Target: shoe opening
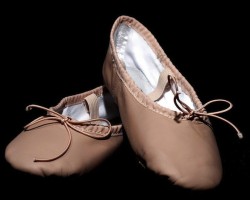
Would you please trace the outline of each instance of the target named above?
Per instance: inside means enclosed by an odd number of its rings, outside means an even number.
[[[142,36],[131,27],[123,23],[118,26],[115,32],[114,39],[118,56],[121,61],[124,65],[126,70],[131,77],[139,88],[147,95],[154,91],[157,86],[159,78],[162,72],[165,68],[157,57],[155,53]],[[175,105],[173,99],[174,95],[168,87],[160,98],[155,102],[162,106],[170,109],[176,111],[180,111]],[[178,89],[181,93],[179,98],[191,108],[194,110],[195,106],[190,97],[182,91],[181,87],[178,84]]]
[[[113,98],[109,92],[105,91],[104,91],[102,95],[97,97],[97,102],[96,106],[98,110],[98,117],[106,119],[113,123],[117,122],[118,123],[120,122],[119,117],[119,112],[118,108],[113,99]],[[87,102],[86,99],[81,99],[83,100],[77,103],[68,104],[61,110],[56,110],[61,114],[67,116],[75,120],[79,121],[90,120],[91,118],[91,109],[93,109],[89,107]]]

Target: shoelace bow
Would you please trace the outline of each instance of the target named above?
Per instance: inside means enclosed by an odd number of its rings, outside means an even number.
[[[209,117],[213,117],[221,120],[225,122],[235,129],[239,138],[242,139],[243,137],[243,135],[239,130],[233,123],[226,119],[222,117],[218,116],[218,114],[221,114],[226,112],[230,110],[233,106],[231,102],[227,100],[221,99],[217,99],[209,101],[199,108],[194,110],[182,101],[181,101],[179,96],[181,93],[178,88],[176,81],[171,75],[168,75],[168,81],[170,84],[171,89],[174,95],[174,102],[177,108],[183,113],[185,118],[188,119],[205,116]],[[213,112],[203,112],[205,111],[205,107],[213,103],[216,103],[219,102],[227,103],[229,106],[225,109],[219,111]]]
[[[68,150],[71,144],[72,140],[72,134],[70,130],[70,128],[84,135],[97,139],[105,138],[111,135],[111,125],[109,121],[105,119],[101,118],[88,120],[84,121],[76,121],[69,117],[60,114],[50,109],[37,105],[30,105],[26,107],[27,112],[33,108],[36,108],[41,109],[46,111],[51,114],[44,116],[40,117],[34,120],[25,126],[24,129],[28,129],[29,127],[45,120],[54,120],[60,123],[64,126],[67,131],[68,135],[68,142],[64,150],[58,155],[52,158],[46,159],[40,158],[36,158],[35,157],[34,162],[47,162],[55,160],[59,158],[65,154]],[[85,130],[78,129],[77,126],[82,125],[80,126],[87,125],[101,125],[100,122],[104,122],[108,125],[104,127],[108,128],[107,132],[104,133],[106,134],[101,134],[101,132],[93,132]]]

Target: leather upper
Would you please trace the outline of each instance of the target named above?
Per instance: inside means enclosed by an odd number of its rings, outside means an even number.
[[[111,124],[110,130],[108,127],[100,122],[91,121],[82,121],[84,122],[78,125],[79,121],[64,118],[60,121],[61,114],[58,118],[50,112],[54,111],[58,112],[68,106],[74,105],[78,103],[84,103],[86,98],[92,94],[96,94],[97,98],[103,94],[103,90],[107,90],[101,86],[85,93],[75,95],[63,98],[59,104],[54,107],[51,107],[47,115],[40,117],[41,121],[36,121],[25,127],[23,131],[15,138],[10,142],[6,148],[5,155],[6,159],[15,169],[40,176],[48,176],[52,175],[61,176],[67,176],[75,174],[83,174],[88,172],[97,166],[110,155],[119,147],[123,140],[122,133],[122,128],[121,124]]]
[[[123,125],[125,129],[132,147],[139,158],[143,160],[147,167],[158,174],[167,176],[173,183],[187,188],[200,189],[212,188],[220,183],[222,175],[222,169],[220,157],[216,141],[211,126],[207,117],[191,119],[179,117],[180,114],[167,108],[161,106],[152,100],[141,91],[129,75],[126,70],[123,62],[119,59],[114,41],[114,34],[117,28],[120,24],[124,23],[139,33],[157,55],[164,67],[168,69],[174,75],[177,82],[182,88],[191,98],[198,109],[202,104],[198,98],[193,88],[175,67],[163,51],[151,33],[139,22],[133,18],[126,16],[121,16],[115,22],[112,28],[110,38],[110,43],[104,63],[103,68],[103,75],[105,83],[118,105]]]

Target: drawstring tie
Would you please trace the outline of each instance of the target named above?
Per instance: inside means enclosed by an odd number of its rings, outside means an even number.
[[[45,120],[53,120],[58,122],[65,126],[68,136],[68,141],[66,146],[62,152],[58,155],[52,158],[45,159],[41,158],[36,158],[35,157],[34,162],[47,162],[55,160],[59,158],[65,154],[68,150],[71,144],[72,140],[72,134],[70,130],[70,128],[81,134],[97,139],[100,139],[108,137],[111,135],[111,125],[109,121],[105,119],[101,118],[94,119],[82,121],[76,121],[69,117],[60,114],[51,109],[46,108],[42,106],[36,105],[30,105],[26,107],[26,111],[28,111],[32,109],[32,108],[36,108],[44,110],[48,112],[48,114],[49,115],[40,117],[34,120],[25,126],[24,129],[27,129],[32,126]],[[103,133],[101,131],[97,132],[93,132],[81,129],[76,126],[82,125],[80,126],[87,125],[100,125],[104,126],[103,122],[108,125],[106,127],[109,129]]]

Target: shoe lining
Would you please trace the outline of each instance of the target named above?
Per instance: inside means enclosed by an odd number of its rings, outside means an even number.
[[[125,24],[120,24],[117,29],[114,36],[115,43],[118,56],[124,64],[127,71],[136,84],[146,95],[152,92],[156,88],[160,74],[164,70],[163,66],[159,60],[156,55],[147,43],[134,29],[130,27]],[[175,111],[180,111],[175,105],[173,100],[174,96],[171,90],[167,90],[162,97],[162,98],[155,102],[160,105]],[[180,99],[184,102],[189,106],[194,109],[194,104],[188,95],[183,92],[180,86],[178,86],[180,93],[181,91]]]
[[[100,118],[104,118],[110,120],[114,120],[119,117],[119,113],[118,108],[114,102],[112,96],[108,93],[107,92],[102,95],[103,96],[98,97],[99,105],[99,116]],[[88,120],[90,119],[90,116],[87,105],[86,105],[85,101],[80,103],[68,106],[63,109],[62,114],[63,115],[70,117],[75,120],[79,121]]]

